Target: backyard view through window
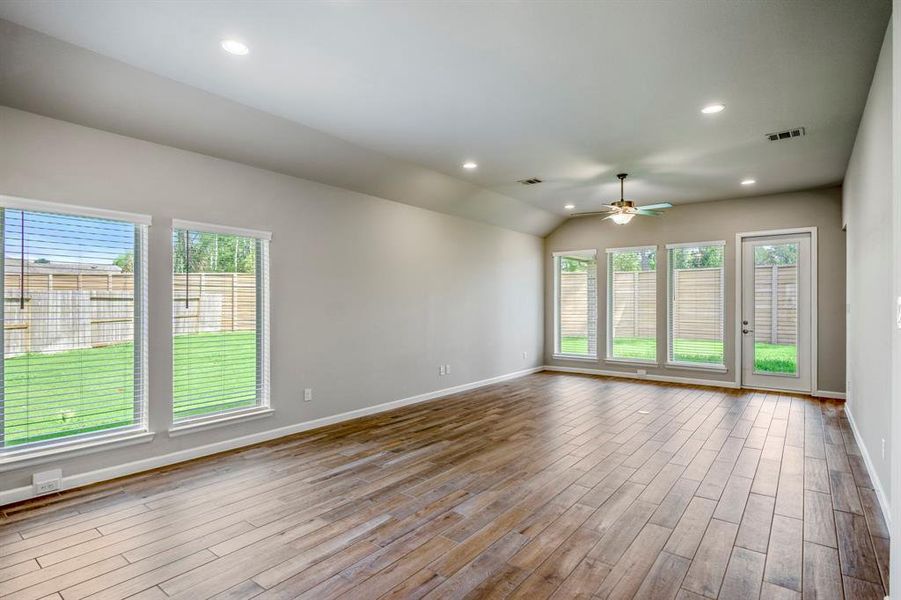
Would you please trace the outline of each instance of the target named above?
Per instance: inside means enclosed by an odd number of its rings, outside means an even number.
[[[265,363],[266,310],[265,305],[268,242],[252,237],[177,228],[173,232],[173,418],[175,422],[268,404],[266,394],[268,373]]]
[[[792,375],[797,373],[798,305],[798,266],[799,244],[792,243],[758,245],[754,247],[754,368],[757,373]]]
[[[669,337],[668,360],[673,363],[706,366],[724,366],[724,242],[709,242],[697,244],[674,244],[668,246],[669,280]]]
[[[92,433],[142,427],[144,420],[143,257],[147,226],[123,221],[11,208],[0,208],[2,231],[3,298],[3,371],[0,410],[0,448],[8,449]]]
[[[656,271],[657,255],[656,246],[636,248],[608,249],[608,358],[657,362],[656,333]]]
[[[591,251],[555,254],[555,267],[557,296],[556,333],[558,343],[557,354],[591,357],[597,356],[597,274],[596,253]]]

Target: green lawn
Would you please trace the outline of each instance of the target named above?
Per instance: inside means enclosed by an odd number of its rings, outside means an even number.
[[[5,369],[5,445],[15,445],[128,425],[133,421],[133,376],[130,369],[133,351],[131,343],[49,354],[29,354],[7,359]],[[174,354],[181,367],[174,372],[174,418],[181,419],[216,411],[254,405],[256,378],[256,344],[254,332],[179,335],[175,337]],[[235,390],[228,402],[210,398],[226,390]],[[38,395],[37,388],[49,391],[50,401]]]
[[[757,342],[755,346],[755,365],[757,371],[767,373],[794,373],[796,369],[796,349],[794,345],[782,345]],[[686,340],[676,339],[674,346],[674,359],[679,362],[722,364],[722,343],[709,340]],[[620,338],[614,340],[613,355],[618,358],[656,360],[656,340],[645,338]],[[566,337],[561,340],[561,349],[562,353],[586,354],[588,346],[587,337]]]

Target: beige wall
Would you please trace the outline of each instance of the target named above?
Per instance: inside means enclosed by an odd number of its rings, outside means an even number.
[[[0,193],[42,200],[150,214],[149,286],[150,352],[150,427],[158,433],[153,442],[0,473],[0,492],[30,484],[31,472],[60,466],[67,477],[246,436],[538,366],[542,359],[543,287],[542,242],[540,238],[251,167],[0,107]],[[172,438],[165,434],[171,414],[171,319],[170,220],[175,218],[271,231],[272,417]],[[439,364],[452,364],[451,375],[438,377]],[[302,402],[303,388],[313,388],[313,402]]]
[[[847,241],[848,365],[850,387],[848,391],[847,407],[862,438],[862,445],[874,468],[878,485],[889,495],[891,452],[892,329],[894,312],[891,271],[898,258],[893,254],[892,183],[892,91],[891,28],[888,28],[844,182],[844,215],[847,225]],[[882,440],[887,444],[883,457]]]
[[[619,226],[596,217],[572,218],[545,239],[545,346],[545,364],[635,373],[637,368],[604,361],[606,333],[606,248],[657,244],[662,257],[666,243],[726,240],[725,292],[726,296],[725,346],[727,373],[670,368],[649,368],[648,372],[656,375],[734,381],[735,255],[735,233],[812,226],[818,227],[819,267],[818,390],[844,392],[845,301],[845,241],[841,226],[841,188],[833,188],[740,199],[679,205],[667,210],[664,216],[657,218],[636,218],[629,225]],[[553,358],[553,278],[552,255],[556,251],[598,249],[599,311],[599,360],[595,362],[557,360]],[[657,335],[660,357],[665,352],[667,291],[665,261],[660,259],[657,275]]]

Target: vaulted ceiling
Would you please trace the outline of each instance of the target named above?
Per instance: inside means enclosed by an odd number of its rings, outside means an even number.
[[[175,2],[79,0],[64,2],[0,1],[0,83],[0,103],[10,106],[541,235],[565,218],[567,202],[586,212],[618,196],[617,171],[632,173],[626,195],[640,202],[690,202],[793,190],[838,183],[843,176],[891,8],[888,0],[696,2],[291,2],[247,1]],[[252,49],[246,57],[225,54],[218,43],[227,37],[242,40]],[[804,126],[807,136],[779,142],[767,142],[764,133]],[[721,114],[701,115],[700,108],[715,101],[727,106]],[[516,182],[530,176],[544,181],[530,187]],[[465,160],[478,162],[477,170],[461,169]],[[754,186],[739,185],[747,177],[758,181]]]

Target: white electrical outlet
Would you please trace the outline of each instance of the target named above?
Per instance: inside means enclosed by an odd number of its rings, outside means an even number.
[[[524,360],[527,359],[527,352],[522,352],[522,357]]]
[[[439,368],[439,376],[444,376],[446,373],[446,369],[445,365],[440,365]]]
[[[304,390],[304,394],[303,398],[305,402],[309,402],[312,401],[312,389],[310,388],[305,388]]]
[[[33,493],[36,495],[41,495],[60,490],[61,488],[61,468],[33,474]]]
[[[452,365],[449,364],[445,365],[445,373],[446,375],[450,375],[451,373],[451,366]]]
[[[640,377],[645,377],[647,374],[647,370],[645,369],[637,369],[637,375]]]

